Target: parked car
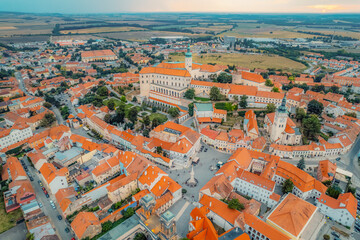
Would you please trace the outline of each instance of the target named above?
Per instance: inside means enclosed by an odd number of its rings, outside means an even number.
[[[342,159],[339,157],[335,159],[337,160],[335,161],[340,161]]]
[[[38,204],[41,209],[43,206],[41,202],[38,203],[40,204]]]
[[[31,176],[29,177],[30,181],[34,181],[33,177]]]
[[[42,187],[42,190],[45,191],[46,191],[45,187]]]
[[[57,216],[59,220],[62,220],[62,216],[60,215]]]
[[[68,233],[70,232],[70,229],[69,228],[65,228],[65,232]]]
[[[341,236],[339,234],[333,231],[334,232],[331,232],[332,235],[339,238]]]
[[[46,194],[46,198],[49,198],[49,194],[46,193],[45,196]]]

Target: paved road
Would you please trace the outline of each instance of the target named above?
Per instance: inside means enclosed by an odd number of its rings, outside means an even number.
[[[42,203],[43,206],[42,209],[46,216],[48,216],[53,224],[55,228],[55,230],[62,240],[70,240],[73,236],[71,232],[66,234],[65,229],[67,227],[71,230],[71,227],[66,223],[65,219],[60,220],[56,217],[61,214],[59,213],[58,209],[60,209],[59,205],[58,205],[54,195],[51,195],[49,189],[47,189],[50,195],[50,198],[46,198],[46,197],[41,188],[38,182],[40,179],[38,172],[32,167],[30,165],[25,156],[23,159],[28,166],[28,168],[30,172],[34,179],[35,180],[31,182],[35,192],[36,193],[37,201]],[[51,199],[56,203],[57,207],[56,209],[53,209],[50,204],[50,199]]]
[[[23,223],[19,224],[3,233],[0,234],[0,239],[3,240],[24,240],[28,231],[26,227],[26,225],[24,221]]]
[[[25,85],[23,81],[23,79],[20,72],[15,72],[15,76],[19,83],[19,88],[27,95],[33,95],[29,93],[25,87]]]

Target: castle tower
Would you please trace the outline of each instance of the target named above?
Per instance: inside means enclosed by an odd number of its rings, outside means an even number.
[[[175,216],[172,212],[168,211],[167,211],[161,215],[160,219],[161,225],[161,229],[158,236],[162,240],[175,240],[177,239],[176,226]]]
[[[288,116],[288,114],[286,106],[286,96],[284,96],[280,107],[276,110],[273,124],[271,130],[270,137],[271,141],[275,141],[279,139],[284,131],[285,129]]]
[[[188,44],[187,53],[186,51],[185,58],[185,67],[190,73],[192,69],[192,54],[190,50],[190,44]]]

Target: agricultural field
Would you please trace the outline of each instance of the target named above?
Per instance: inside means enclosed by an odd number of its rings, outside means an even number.
[[[209,36],[208,34],[194,34],[179,32],[158,31],[130,31],[132,32],[127,32],[107,33],[102,33],[96,35],[104,38],[117,39],[132,41],[148,41],[151,37],[155,37],[176,36],[198,37]]]
[[[122,32],[135,31],[139,31],[146,30],[145,28],[133,27],[100,27],[96,28],[86,28],[82,29],[66,30],[60,31],[61,34],[70,34],[68,33],[75,34],[93,34],[98,33],[117,32]]]
[[[184,29],[188,29],[196,33],[205,33],[214,32],[212,33],[217,34],[223,31],[225,31],[230,29],[234,26],[230,25],[218,25],[210,26],[212,25],[205,26],[201,26],[201,25],[198,27],[188,27]]]
[[[355,31],[351,31],[342,29],[337,29],[319,28],[299,28],[296,30],[303,31],[312,32],[316,33],[320,33],[328,35],[337,35],[345,37],[349,37],[353,38],[360,39],[360,30]]]
[[[265,69],[270,68],[281,69],[285,71],[291,71],[300,72],[307,68],[301,63],[292,60],[284,57],[278,56],[262,55],[258,54],[254,55],[237,53],[227,53],[225,54],[211,54],[193,55],[193,62],[196,62],[204,64],[210,63],[214,63],[222,65],[234,65],[249,68],[251,69],[256,68],[261,68]],[[169,61],[184,61],[184,56],[180,54],[175,55],[169,55]]]
[[[315,35],[301,33],[294,31],[293,27],[287,27],[269,24],[251,23],[238,23],[237,27],[230,31],[227,31],[218,35],[218,36],[231,35],[229,36],[241,37],[264,38],[311,38]]]

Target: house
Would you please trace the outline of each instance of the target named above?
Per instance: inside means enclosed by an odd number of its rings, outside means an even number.
[[[337,199],[331,197],[325,194],[323,194],[317,199],[316,204],[320,212],[329,217],[333,220],[345,226],[351,227],[354,223],[356,219],[357,215],[357,210],[358,202],[356,198],[350,193],[344,193],[339,195]]]
[[[207,123],[221,123],[222,121],[226,121],[227,112],[226,110],[216,109],[214,105],[215,104],[207,103],[195,103],[194,106],[194,115],[198,123],[198,124]]]
[[[213,224],[207,216],[211,212],[204,206],[200,208],[195,208],[191,211],[190,216],[189,228],[189,232],[186,237],[191,240],[203,239],[216,240],[226,239],[239,240],[250,240],[249,236],[243,232],[241,228],[237,227],[232,228],[220,235],[219,236]]]
[[[87,238],[87,237],[92,238],[101,232],[102,229],[101,224],[96,214],[92,212],[80,212],[74,219],[71,224],[71,226],[78,240],[82,239]]]
[[[35,148],[30,152],[27,155],[30,160],[33,164],[36,170],[37,169],[39,171],[43,164],[46,163],[47,163],[47,159],[44,155],[40,150]]]
[[[88,62],[99,61],[103,60],[108,61],[110,61],[118,59],[116,55],[112,50],[106,49],[107,50],[103,50],[85,51],[81,52],[81,59],[82,61],[87,63]]]
[[[314,236],[316,237],[320,229],[324,222],[323,216],[317,212],[317,207],[301,199],[290,193],[284,197],[280,203],[272,210],[266,219],[266,223],[280,231],[291,239],[315,239]]]
[[[66,188],[68,187],[68,183],[67,178],[69,174],[68,169],[65,167],[60,169],[56,169],[54,165],[51,163],[44,163],[40,169],[40,172],[44,181],[49,188],[52,194],[56,194],[60,189]]]
[[[40,217],[30,221],[26,221],[26,226],[28,230],[31,234],[34,234],[34,239],[45,239],[60,240],[53,227],[50,220],[47,216],[44,216]]]
[[[332,163],[331,161],[327,160],[321,160],[323,161],[319,161],[318,165],[317,174],[317,178],[320,182],[331,181],[332,181],[335,175],[337,167],[336,163]]]

